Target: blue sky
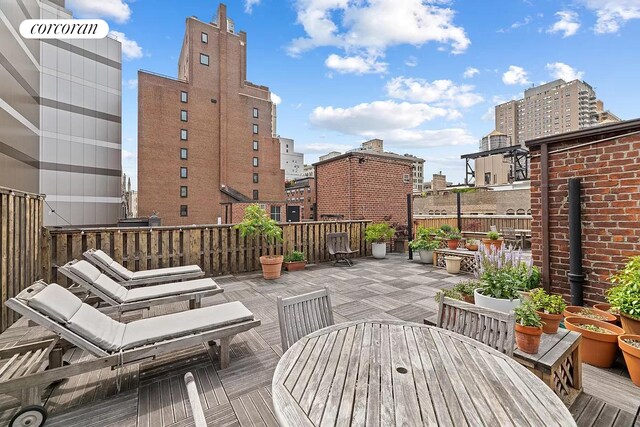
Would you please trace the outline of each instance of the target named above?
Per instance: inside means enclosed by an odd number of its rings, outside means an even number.
[[[507,1],[387,0],[231,0],[227,2],[228,16],[234,20],[236,28],[248,33],[248,80],[270,87],[280,101],[278,108],[278,134],[296,140],[296,151],[305,153],[305,163],[315,162],[319,156],[333,150],[345,151],[370,138],[382,138],[388,151],[414,154],[425,159],[425,179],[442,170],[452,182],[464,180],[464,164],[459,155],[477,151],[479,138],[494,129],[493,105],[521,96],[525,88],[560,78],[581,78],[593,86],[606,108],[625,120],[639,117],[640,77],[640,0],[511,0]],[[123,43],[123,168],[136,184],[137,122],[137,69],[143,69],[175,77],[186,17],[194,15],[205,21],[213,20],[218,3],[210,1],[146,0],[66,0],[75,16],[104,18]]]

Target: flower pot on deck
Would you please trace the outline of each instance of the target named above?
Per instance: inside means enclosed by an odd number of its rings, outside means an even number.
[[[466,247],[467,250],[472,251],[478,251],[479,247],[478,244],[473,244],[467,243],[465,247]]]
[[[592,319],[610,323],[615,323],[616,318],[613,314],[594,308],[585,307],[577,306],[567,306],[563,314],[566,317],[580,317]],[[600,316],[597,319],[592,317],[586,316],[580,313],[583,311],[592,312],[594,316]]]
[[[459,240],[453,240],[449,239],[451,240],[447,240],[448,249],[452,250],[456,250],[458,248],[458,244]]]
[[[640,348],[635,347],[624,340],[632,340],[640,342],[640,335],[625,334],[619,336],[618,339],[619,348],[621,349],[632,381],[636,386],[640,387]]]
[[[508,299],[503,299],[495,298],[490,296],[486,296],[481,293],[481,289],[476,289],[474,292],[474,297],[475,305],[482,307],[491,309],[507,313],[513,310],[518,307],[521,303],[521,299],[517,298],[512,300]]]
[[[431,250],[419,250],[419,252],[420,262],[426,264],[433,264],[433,251]]]
[[[462,259],[461,257],[451,256],[445,256],[446,270],[448,273],[453,274],[458,274],[460,271],[461,263]]]
[[[621,313],[620,318],[622,325],[623,330],[624,329],[625,333],[629,334],[640,335],[640,320],[635,319],[625,314]]]
[[[281,271],[284,257],[281,255],[267,255],[260,257],[260,262],[262,266],[263,278],[268,280],[275,279],[279,278],[281,275]]]
[[[541,336],[543,331],[541,327],[524,326],[520,324],[516,323],[515,328],[515,332],[516,344],[518,348],[522,351],[526,353],[532,354],[536,354],[539,348]]]
[[[542,328],[544,333],[549,334],[556,334],[559,328],[559,324],[563,318],[563,314],[552,314],[536,311],[543,323],[543,327]]]
[[[615,311],[616,312],[612,311],[612,308],[610,304],[606,303],[598,303],[600,304],[595,304],[593,307],[600,310],[607,312],[615,316],[617,320],[615,324],[618,326],[622,325],[621,324],[620,316],[619,312]]]
[[[378,259],[382,259],[386,257],[386,243],[372,243],[372,255],[373,257]]]
[[[493,239],[488,239],[484,238],[486,239],[482,239],[482,241],[484,245],[487,252],[491,252],[492,248],[497,251],[498,250],[502,247],[503,241],[502,239],[492,240]]]
[[[301,271],[305,270],[305,267],[307,262],[308,261],[305,260],[301,261],[284,262],[284,269],[290,272],[297,271]]]
[[[624,334],[624,330],[610,323],[591,319],[583,317],[566,317],[564,323],[566,328],[582,334],[582,338],[580,351],[583,362],[597,367],[608,368],[612,366],[616,359],[618,347],[618,336]],[[578,325],[593,325],[611,332],[607,333],[593,331],[582,328]]]

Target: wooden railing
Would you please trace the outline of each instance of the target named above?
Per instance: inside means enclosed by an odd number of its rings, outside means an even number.
[[[469,233],[485,233],[489,231],[491,226],[495,225],[498,231],[500,231],[505,228],[511,228],[525,230],[530,230],[532,218],[530,215],[461,215],[462,225],[461,231]],[[444,224],[448,224],[456,228],[458,224],[456,215],[433,215],[429,216],[423,215],[418,216],[414,216],[414,231],[419,226],[438,228]]]
[[[258,238],[242,238],[238,230],[231,225],[205,225],[176,227],[106,228],[70,230],[46,229],[43,258],[43,271],[45,281],[68,285],[66,278],[57,272],[57,267],[73,259],[81,259],[83,252],[90,248],[100,248],[128,268],[135,271],[198,263],[208,276],[214,276],[260,270],[259,256],[267,254],[284,254],[296,250],[304,252],[310,264],[329,260],[325,239],[326,234],[332,232],[346,232],[349,236],[351,249],[359,249],[361,257],[370,253],[364,238],[364,230],[369,221],[328,221],[281,224],[283,231],[283,242],[270,246],[266,245]]]
[[[3,331],[17,320],[18,315],[5,306],[5,301],[14,296],[40,278],[41,272],[41,229],[43,210],[43,200],[42,196],[0,188],[0,289],[1,293],[0,304],[0,332]]]

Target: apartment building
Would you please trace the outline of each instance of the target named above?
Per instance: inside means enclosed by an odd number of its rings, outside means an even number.
[[[121,43],[113,38],[95,39],[48,40],[24,39],[19,35],[19,24],[26,19],[72,19],[72,13],[65,8],[64,0],[23,0],[19,2],[0,1],[0,125],[0,186],[46,195],[44,224],[49,226],[70,225],[78,226],[116,224],[120,211],[121,139]]]
[[[288,206],[299,206],[300,218],[302,220],[315,220],[315,214],[316,197],[315,186],[315,177],[304,177],[299,179],[288,180],[285,186],[286,201]]]
[[[268,87],[257,85],[247,81],[247,36],[245,32],[236,32],[232,20],[226,16],[226,5],[220,4],[215,22],[204,22],[194,17],[187,18],[183,44],[178,63],[178,78],[172,78],[145,71],[138,72],[138,203],[139,215],[147,216],[156,210],[165,225],[228,222],[232,220],[231,204],[265,200],[272,202],[284,201],[284,172],[280,167],[280,144],[278,139],[273,137],[273,105]]]
[[[280,148],[280,166],[284,171],[286,180],[296,179],[302,177],[304,174],[304,154],[302,153],[295,152],[294,139],[278,137]]]

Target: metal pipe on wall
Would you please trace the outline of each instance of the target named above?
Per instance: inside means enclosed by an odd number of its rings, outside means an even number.
[[[570,249],[569,254],[570,270],[568,276],[570,286],[571,298],[571,304],[577,306],[583,306],[583,287],[585,278],[582,267],[582,250],[581,241],[582,237],[581,220],[581,208],[580,197],[581,185],[580,178],[570,178],[568,181],[569,221],[569,241]]]
[[[413,252],[410,244],[413,239],[413,223],[412,200],[412,194],[407,194],[407,210],[408,224],[407,226],[409,245],[408,251],[409,255],[409,260],[413,260]]]
[[[542,281],[543,287],[548,293],[551,288],[550,263],[549,244],[550,246],[549,229],[549,175],[548,166],[549,160],[548,145],[545,143],[541,145],[540,164],[541,173],[540,184],[540,191],[541,197],[540,201],[541,207],[541,231],[542,273]]]

